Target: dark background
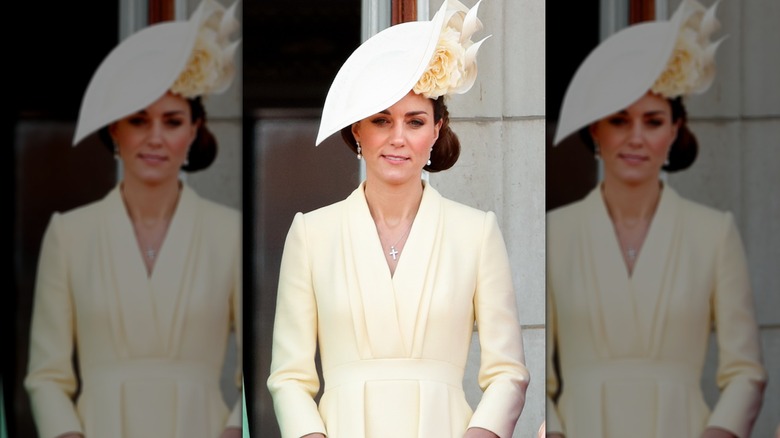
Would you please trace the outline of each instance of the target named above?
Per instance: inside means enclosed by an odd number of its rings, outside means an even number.
[[[3,247],[11,249],[11,257],[6,257],[1,321],[4,346],[2,364],[3,393],[9,437],[36,437],[28,399],[22,384],[27,365],[30,317],[35,273],[42,234],[53,212],[66,210],[102,197],[114,184],[116,179],[115,165],[111,153],[90,136],[76,148],[70,146],[81,97],[92,73],[118,40],[118,2],[93,0],[74,3],[54,0],[37,0],[33,2],[11,2],[5,5],[5,42],[9,52],[3,64],[9,116],[4,127],[6,159],[0,172],[8,227],[3,234]]]
[[[545,183],[546,201],[546,210],[550,210],[577,200],[585,196],[596,184],[598,177],[597,164],[593,156],[576,135],[570,136],[553,148],[551,144],[554,135],[564,94],[569,83],[577,68],[594,47],[599,43],[599,27],[600,17],[598,0],[582,0],[563,4],[555,2],[547,2],[546,17],[545,79],[546,89],[546,179]]]
[[[284,241],[295,212],[306,212],[345,198],[359,183],[359,163],[337,135],[331,137],[318,147],[314,146],[321,110],[331,82],[341,65],[360,43],[361,13],[360,0],[297,0],[282,2],[243,2],[243,55],[244,173],[243,198],[245,257],[244,329],[245,343],[244,374],[251,435],[258,437],[280,437],[266,380],[270,372],[272,332],[279,270]]]

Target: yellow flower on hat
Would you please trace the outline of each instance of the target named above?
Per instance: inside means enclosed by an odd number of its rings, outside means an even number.
[[[172,92],[187,98],[192,98],[204,94],[210,88],[210,84],[215,83],[219,73],[222,69],[218,55],[219,47],[212,41],[199,35],[196,41],[195,46],[186,67],[180,74],[176,81],[171,87]]]
[[[685,15],[677,39],[675,47],[665,69],[652,86],[650,91],[668,98],[673,98],[694,93],[701,93],[708,89],[714,79],[715,71],[715,51],[723,39],[714,42],[710,42],[710,35],[721,26],[715,16],[716,3],[711,8],[707,9],[695,0],[686,0],[679,11]]]
[[[456,87],[463,76],[464,67],[463,62],[465,53],[465,49],[459,42],[459,32],[448,26],[441,34],[432,60],[429,66],[414,88],[415,93],[424,95],[429,98],[436,98],[447,93],[450,88]]]
[[[238,23],[234,16],[233,7],[228,11],[215,2],[207,4],[213,7],[209,12],[205,14],[194,45],[193,51],[185,68],[171,87],[172,92],[187,98],[192,98],[201,95],[224,91],[230,83],[235,73],[234,56],[238,43],[229,41],[228,36],[237,29]]]
[[[414,92],[429,98],[435,99],[443,95],[457,93],[464,93],[472,87],[477,75],[476,55],[479,48],[484,39],[476,43],[471,41],[471,36],[483,27],[481,22],[476,16],[479,2],[470,10],[457,0],[447,0],[447,10],[443,28],[440,34],[435,52],[426,70],[413,88]]]

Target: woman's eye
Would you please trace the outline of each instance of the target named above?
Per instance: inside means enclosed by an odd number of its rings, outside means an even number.
[[[614,117],[616,118],[612,118],[608,119],[608,123],[611,125],[616,126],[621,126],[627,123],[627,122],[624,118]]]
[[[387,119],[383,118],[376,118],[371,121],[372,124],[379,125],[384,125],[388,123],[389,123]]]
[[[179,119],[168,119],[166,122],[167,125],[173,127],[178,127],[184,124],[183,120]]]
[[[651,119],[647,121],[647,124],[653,127],[659,127],[665,124],[664,120],[660,119]]]
[[[425,125],[425,122],[422,120],[417,119],[413,119],[408,123],[414,127],[420,127]]]
[[[146,119],[142,117],[132,117],[128,119],[128,123],[133,126],[139,126],[143,125],[146,121]]]

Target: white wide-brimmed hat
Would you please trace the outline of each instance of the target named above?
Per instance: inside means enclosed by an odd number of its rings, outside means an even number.
[[[674,98],[685,95],[703,93],[711,86],[715,72],[714,54],[723,38],[715,42],[710,42],[710,35],[720,27],[715,15],[717,2],[708,9],[695,0],[684,0],[670,19],[639,23],[623,29],[604,40],[589,54],[574,74],[564,97],[553,145],[557,144],[565,138],[594,122],[629,106],[650,90],[667,98]]]
[[[469,38],[483,26],[477,16],[479,2],[470,10],[456,0],[445,0],[441,7],[430,21],[422,21],[401,23],[385,29],[368,39],[353,52],[340,69],[331,85],[324,104],[316,145],[343,128],[371,115],[388,108],[399,101],[411,91],[429,98],[437,98],[444,95],[466,93],[473,85],[477,75],[476,57],[479,47],[487,37],[473,44]]]
[[[93,75],[82,100],[73,145],[77,144],[87,136],[109,124],[144,108],[157,100],[169,90],[186,98],[224,92],[229,86],[235,74],[234,56],[240,40],[229,42],[229,36],[240,26],[235,15],[236,2],[228,9],[213,0],[203,0],[187,21],[172,21],[153,24],[131,35],[114,48],[102,62]]]

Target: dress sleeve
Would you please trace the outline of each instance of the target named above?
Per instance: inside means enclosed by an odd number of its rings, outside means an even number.
[[[325,426],[319,414],[314,398],[320,388],[319,378],[315,365],[315,357],[317,342],[317,326],[318,322],[316,301],[312,281],[310,261],[308,255],[306,229],[303,214],[297,213],[293,221],[285,242],[281,264],[273,335],[271,372],[267,382],[274,404],[275,413],[283,438],[297,438],[310,433],[325,433]]]
[[[547,272],[547,290],[546,311],[547,315],[546,326],[546,433],[557,433],[564,434],[564,428],[557,410],[557,405],[554,401],[558,394],[560,389],[560,382],[557,370],[554,361],[557,348],[557,319],[555,297],[551,285],[549,269]]]
[[[233,282],[234,286],[231,296],[231,327],[235,334],[237,355],[236,362],[236,367],[234,379],[240,395],[234,405],[225,427],[241,427],[243,414],[243,378],[242,363],[243,359],[242,314],[242,248],[240,234],[239,232],[237,237],[235,254],[233,266]],[[236,225],[239,231],[241,228],[240,219]],[[249,425],[244,425],[245,429]]]
[[[731,431],[741,438],[750,437],[750,432],[760,408],[767,377],[761,362],[760,343],[745,253],[740,237],[730,213],[726,213],[723,238],[719,246],[717,255],[716,278],[713,294],[713,317],[716,331],[719,354],[716,381],[722,393],[708,421],[708,426],[718,427]]]
[[[488,212],[485,219],[474,300],[475,315],[478,331],[481,361],[478,377],[478,383],[484,393],[469,423],[469,427],[480,427],[491,431],[503,438],[511,437],[524,404],[529,375],[524,363],[524,352],[510,267],[507,251],[495,216],[492,212]]]
[[[73,357],[75,341],[75,314],[69,282],[65,249],[64,234],[59,213],[55,213],[44,234],[37,271],[30,337],[30,346],[28,372],[24,383],[30,399],[34,418],[39,434],[43,438],[52,438],[68,432],[82,432],[82,426],[74,405],[73,398],[78,386],[76,374],[73,365]]]

